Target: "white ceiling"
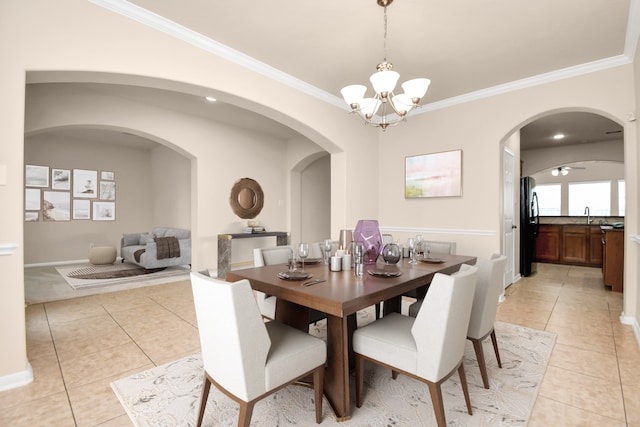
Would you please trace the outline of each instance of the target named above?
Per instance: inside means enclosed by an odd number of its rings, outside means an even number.
[[[432,80],[423,110],[515,88],[630,62],[635,51],[640,25],[637,0],[484,0],[397,0],[388,7],[388,58],[400,74],[400,82],[414,77],[426,77]],[[368,84],[368,77],[383,58],[383,10],[374,0],[322,1],[276,0],[269,1],[153,0],[90,0],[95,3],[190,42],[203,39],[232,48],[231,58],[247,55],[268,73],[281,72],[279,78],[300,81],[329,98],[339,99],[341,86],[356,83]],[[181,105],[196,114],[211,115],[211,107],[195,97],[169,93],[147,93],[142,90],[127,95],[154,102]],[[252,113],[251,120],[242,119],[241,123],[256,122],[255,129],[266,128],[275,135],[291,137],[295,132]],[[530,128],[530,137],[542,141],[558,121],[548,120]],[[584,143],[592,135],[609,131],[612,124],[608,120],[576,138]],[[217,107],[216,117],[226,121],[238,116],[237,109],[225,114],[222,107]],[[564,115],[565,120],[582,122],[585,116]],[[167,97],[182,96],[177,103]]]

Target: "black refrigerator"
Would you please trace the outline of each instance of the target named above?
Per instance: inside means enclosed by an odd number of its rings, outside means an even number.
[[[531,177],[521,177],[520,198],[520,274],[526,278],[536,272],[536,265],[534,261],[535,257],[536,239],[538,235],[539,221],[539,212],[537,195],[535,191],[535,180]]]

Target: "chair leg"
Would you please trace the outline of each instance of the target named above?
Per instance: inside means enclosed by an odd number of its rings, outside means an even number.
[[[316,369],[313,375],[314,390],[316,419],[317,424],[321,423],[322,419],[323,392],[324,365]]]
[[[459,365],[458,371],[466,403],[469,415],[473,415],[472,413],[472,409],[469,396],[467,380],[466,381],[466,376],[463,363],[461,362],[460,367]]]
[[[255,402],[240,402],[240,409],[238,423],[238,427],[250,427],[251,418]]]
[[[446,420],[441,388],[439,383],[427,382],[428,386],[431,397],[434,410],[438,427],[446,427]]]
[[[502,366],[496,337],[495,330],[492,330],[491,334],[491,338],[493,345],[494,350],[497,360],[499,368],[502,368]]]
[[[357,353],[355,356],[355,369],[356,401],[356,405],[359,409],[362,405],[362,397],[363,379],[364,361]]]
[[[200,406],[198,418],[196,426],[200,427],[203,421],[205,410],[206,404],[208,397],[210,389],[211,383],[205,371],[201,395]]]
[[[483,384],[485,389],[489,389],[488,373],[487,372],[486,363],[483,350],[482,341],[479,339],[471,338],[475,352],[479,368],[482,376]]]

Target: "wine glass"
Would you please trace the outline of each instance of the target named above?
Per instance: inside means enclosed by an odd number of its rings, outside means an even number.
[[[413,237],[408,239],[408,244],[410,251],[410,258],[409,264],[415,264],[417,263],[416,256],[416,241]]]
[[[304,262],[305,258],[309,255],[309,247],[308,243],[299,243],[298,250],[298,256],[301,258],[302,262],[302,271],[304,271]]]
[[[425,249],[426,254],[426,258],[430,258],[430,252],[431,254],[430,245],[428,244],[426,244]]]
[[[329,264],[330,253],[332,248],[332,243],[330,239],[325,239],[321,245],[322,253],[323,251],[323,256],[324,264]]]
[[[424,257],[423,236],[419,234],[415,236],[415,241],[414,246],[415,244],[416,260],[420,257]]]

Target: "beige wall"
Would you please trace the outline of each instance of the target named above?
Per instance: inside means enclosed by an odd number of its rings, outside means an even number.
[[[494,251],[500,250],[503,231],[501,221],[502,188],[501,171],[501,144],[523,126],[544,114],[577,109],[599,113],[615,120],[624,127],[625,143],[625,177],[627,185],[627,200],[626,231],[628,235],[638,235],[638,215],[637,211],[638,179],[636,171],[638,161],[636,123],[627,121],[627,112],[635,110],[635,98],[629,88],[633,87],[634,68],[630,65],[584,75],[434,111],[410,118],[407,123],[381,134],[379,148],[379,218],[385,227],[402,237],[419,232],[429,239],[458,241],[458,252],[475,254],[487,257]],[[403,196],[404,157],[411,155],[443,151],[452,149],[463,149],[463,196],[459,198],[406,200]],[[625,265],[625,294],[624,313],[627,321],[635,321],[637,326],[638,305],[636,301],[638,277],[637,263],[628,261]],[[630,261],[636,259],[638,247],[628,244],[626,248]]]
[[[151,168],[149,151],[119,146],[113,146],[82,140],[72,140],[44,133],[27,138],[25,142],[25,163],[64,169],[83,169],[99,171],[114,171],[116,180],[116,221],[104,221],[78,220],[52,222],[24,222],[24,247],[25,265],[87,259],[90,245],[109,245],[119,248],[120,237],[123,232],[149,230],[148,221],[152,216]]]
[[[154,226],[164,226],[190,229],[191,221],[191,161],[173,150],[161,145],[153,149],[150,154],[151,174],[150,191],[152,196],[151,209],[151,215],[144,219],[144,230],[150,230]],[[130,188],[120,188],[124,192]]]
[[[639,232],[637,228],[632,232],[627,231],[627,239],[625,243],[625,315],[635,320],[636,339],[640,342],[640,274],[636,266],[640,265],[640,240],[631,241],[628,236],[633,235],[638,236]],[[627,197],[626,202],[626,212],[635,212],[636,216],[632,219],[637,225],[639,221],[637,214],[640,209],[640,201],[638,183],[639,179],[638,170],[640,163],[640,151],[638,147],[640,143],[640,132],[628,138],[624,136],[626,141],[625,148],[625,176]],[[636,108],[630,112],[638,113],[637,106],[640,95],[640,43],[636,49],[633,71],[633,86],[628,89],[634,94],[636,101]],[[633,187],[629,187],[630,183],[636,183]],[[626,220],[630,219],[627,214]]]
[[[0,256],[3,282],[0,310],[0,341],[7,350],[0,353],[0,380],[12,379],[27,369],[24,320],[23,231],[22,209],[25,71],[44,70],[29,77],[43,81],[58,79],[111,79],[125,75],[147,76],[161,80],[135,79],[137,83],[158,84],[167,81],[223,90],[224,99],[268,116],[295,129],[331,155],[331,233],[365,218],[376,218],[400,238],[420,230],[426,237],[457,241],[459,251],[483,256],[501,250],[501,144],[515,131],[541,113],[576,107],[605,114],[624,126],[626,174],[629,209],[627,233],[638,234],[638,155],[635,125],[624,120],[628,111],[635,111],[634,80],[640,79],[632,66],[624,66],[433,111],[409,118],[407,123],[383,133],[364,127],[345,111],[107,11],[86,1],[11,0],[0,3],[0,16],[12,16],[0,24],[0,51],[7,60],[0,69],[0,142],[0,165],[7,165],[7,184],[0,186],[0,243],[16,243],[19,249],[9,256]],[[238,225],[227,209],[228,190],[237,177],[253,175],[266,161],[281,171],[302,162],[269,145],[240,157],[230,157],[212,142],[240,141],[245,148],[260,139],[258,135],[238,134],[226,128],[209,129],[202,135],[205,124],[195,118],[182,118],[180,126],[167,124],[163,111],[150,111],[135,117],[122,117],[113,109],[101,111],[98,103],[91,115],[100,124],[138,130],[175,146],[192,161],[191,225],[194,236],[194,269],[210,266],[216,255],[215,238],[220,229]],[[403,196],[404,156],[446,150],[463,148],[463,197],[447,199],[405,200]],[[626,265],[625,315],[638,321],[638,261]],[[288,204],[296,185],[293,177],[283,185],[264,171],[255,178]],[[295,224],[285,207],[274,206],[264,213],[269,226]],[[213,173],[217,163],[235,161],[234,176]],[[637,246],[626,245],[629,259],[639,261]],[[86,74],[96,70],[107,74]]]

